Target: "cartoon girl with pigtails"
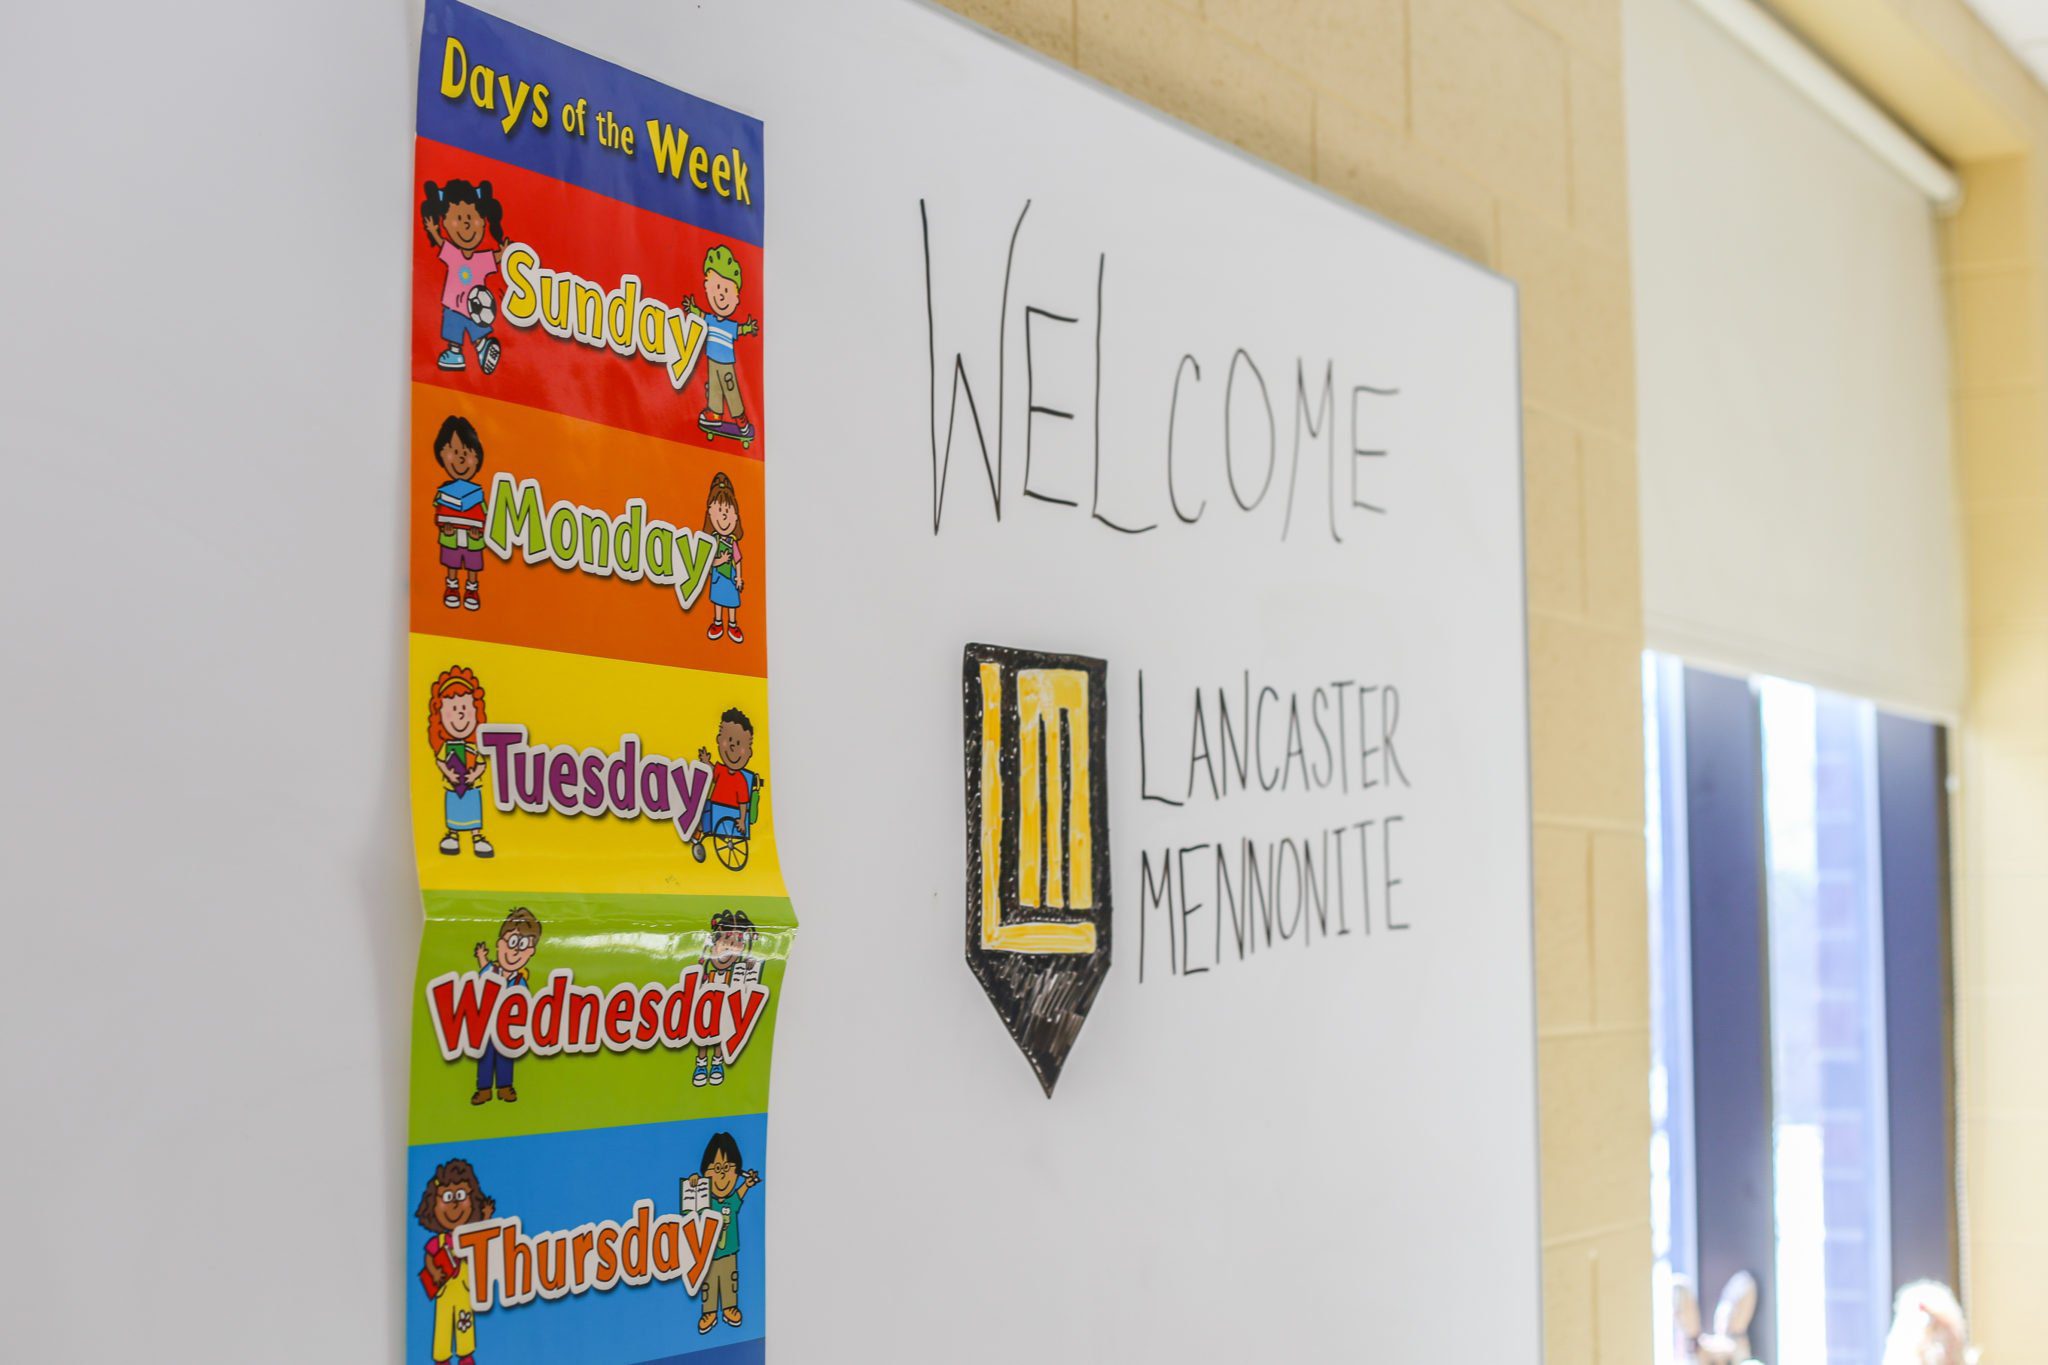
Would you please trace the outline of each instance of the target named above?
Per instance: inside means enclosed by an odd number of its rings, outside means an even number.
[[[438,1365],[475,1365],[476,1329],[472,1278],[467,1257],[457,1257],[457,1235],[462,1227],[494,1217],[495,1202],[483,1192],[472,1164],[456,1157],[437,1166],[427,1182],[415,1212],[416,1222],[430,1234],[425,1244],[418,1282],[435,1307],[431,1358]]]
[[[437,358],[438,368],[452,371],[466,368],[465,341],[474,348],[481,373],[491,375],[498,363],[502,347],[492,333],[498,302],[484,281],[498,272],[498,252],[505,242],[501,207],[488,180],[474,184],[458,178],[440,185],[428,180],[420,213],[425,234],[447,272],[442,295],[442,338],[448,345]]]
[[[457,665],[442,671],[430,691],[427,738],[445,789],[444,802],[445,835],[438,845],[442,855],[455,856],[461,851],[460,835],[470,834],[474,856],[488,860],[495,852],[483,833],[483,786],[489,759],[475,741],[478,730],[486,721],[484,689],[472,670]]]

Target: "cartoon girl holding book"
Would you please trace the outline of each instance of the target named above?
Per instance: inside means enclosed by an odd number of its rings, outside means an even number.
[[[713,619],[706,636],[713,641],[727,635],[736,644],[743,642],[744,637],[737,617],[743,583],[739,542],[743,539],[744,531],[733,485],[727,473],[715,473],[708,492],[704,532],[717,540],[717,551],[712,564],[708,593],[713,609]]]
[[[478,729],[486,722],[484,690],[472,670],[457,665],[442,672],[430,690],[427,738],[444,786],[444,816],[446,832],[438,847],[443,855],[459,855],[461,834],[470,834],[474,856],[487,860],[495,851],[483,833],[483,785],[489,758],[475,741]]]
[[[460,1227],[492,1218],[495,1204],[482,1190],[471,1164],[455,1157],[437,1166],[427,1183],[415,1213],[416,1220],[430,1235],[423,1249],[423,1263],[417,1279],[434,1306],[432,1358],[436,1365],[474,1365],[476,1336],[473,1291],[465,1263],[458,1255],[455,1234]]]

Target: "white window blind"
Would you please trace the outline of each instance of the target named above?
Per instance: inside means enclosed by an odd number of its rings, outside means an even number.
[[[1936,224],[1927,199],[1683,0],[1628,0],[1626,80],[1638,384],[1644,611],[1649,646],[1735,671],[1786,676],[1937,718],[1959,710],[1965,669],[1957,510],[1951,472],[1947,345]]]

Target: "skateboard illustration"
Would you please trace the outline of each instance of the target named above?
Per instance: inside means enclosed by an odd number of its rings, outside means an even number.
[[[707,413],[699,415],[698,423],[701,433],[710,441],[722,436],[739,441],[743,449],[749,449],[755,436],[755,430],[751,423],[744,420],[736,421],[726,420]]]

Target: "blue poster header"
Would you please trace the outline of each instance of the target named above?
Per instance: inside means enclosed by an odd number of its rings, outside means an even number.
[[[762,123],[551,40],[454,0],[427,0],[420,64],[417,128],[420,136],[523,167],[648,210],[757,245],[763,242]]]

